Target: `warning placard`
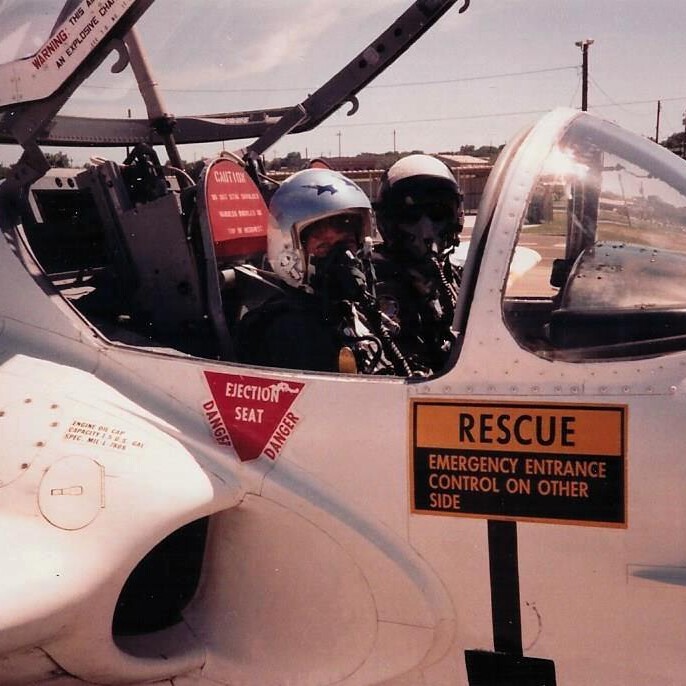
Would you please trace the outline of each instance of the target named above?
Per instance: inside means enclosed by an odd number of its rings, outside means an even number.
[[[212,397],[202,405],[205,417],[216,441],[222,445],[233,446],[242,461],[252,460],[264,455],[274,460],[301,419],[291,408],[305,384],[298,382],[205,371],[205,375]]]
[[[269,212],[266,204],[256,185],[245,170],[236,163],[225,158],[220,158],[211,162],[204,173],[204,195],[201,204],[201,221],[208,221],[215,246],[215,251],[218,258],[232,258],[266,251],[267,247],[266,241]]]
[[[411,445],[412,511],[419,513],[581,524],[626,528],[626,406],[462,402],[458,401],[414,400],[411,405]]]

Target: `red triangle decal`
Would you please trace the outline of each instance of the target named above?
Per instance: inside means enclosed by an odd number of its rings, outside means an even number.
[[[218,443],[233,446],[242,461],[254,460],[264,453],[273,460],[278,455],[287,438],[300,419],[290,408],[304,387],[303,383],[282,380],[205,371],[205,376],[213,398],[203,405],[206,418]]]

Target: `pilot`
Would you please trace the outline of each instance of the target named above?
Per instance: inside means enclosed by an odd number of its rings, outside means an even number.
[[[374,265],[378,282],[376,288],[382,310],[398,322],[397,344],[406,357],[414,359],[432,374],[444,367],[454,339],[452,324],[461,272],[450,260],[459,239],[464,217],[462,195],[453,174],[445,164],[430,155],[412,154],[399,160],[390,167],[382,178],[375,209],[379,229],[384,242],[377,247]]]
[[[270,221],[267,234],[268,259],[273,270],[282,282],[282,292],[259,307],[247,313],[237,324],[236,339],[239,361],[266,366],[318,371],[340,371],[354,373],[394,373],[384,354],[376,322],[370,298],[370,276],[361,255],[374,234],[374,218],[369,198],[353,181],[330,169],[312,168],[296,173],[279,187],[270,202]]]

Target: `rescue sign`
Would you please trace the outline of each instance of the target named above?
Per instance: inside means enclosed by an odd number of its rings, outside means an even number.
[[[461,402],[457,401],[413,400],[411,406],[411,483],[412,511],[421,514],[436,514],[511,520],[569,523],[623,528],[627,526],[626,507],[626,406]]]

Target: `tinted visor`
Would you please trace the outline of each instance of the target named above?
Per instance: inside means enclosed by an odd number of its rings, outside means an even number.
[[[343,213],[322,218],[306,226],[300,233],[300,243],[307,256],[322,258],[326,256],[336,244],[344,244],[346,249],[356,253],[361,247],[364,225],[364,219],[360,214],[352,213]]]
[[[402,208],[398,208],[398,214],[397,218],[400,223],[417,223],[424,215],[434,222],[453,221],[457,218],[457,202],[453,199],[448,200],[423,200],[417,203],[408,204]]]
[[[343,231],[353,233],[359,242],[363,236],[364,221],[362,216],[358,213],[345,213],[330,216],[317,220],[307,225],[300,233],[300,241],[302,246],[306,243],[309,236],[316,231],[329,227],[339,231]]]
[[[420,192],[393,193],[389,208],[391,218],[397,223],[409,224],[418,222],[424,215],[434,222],[448,221],[452,223],[456,222],[459,216],[459,197],[456,192],[443,189]]]

